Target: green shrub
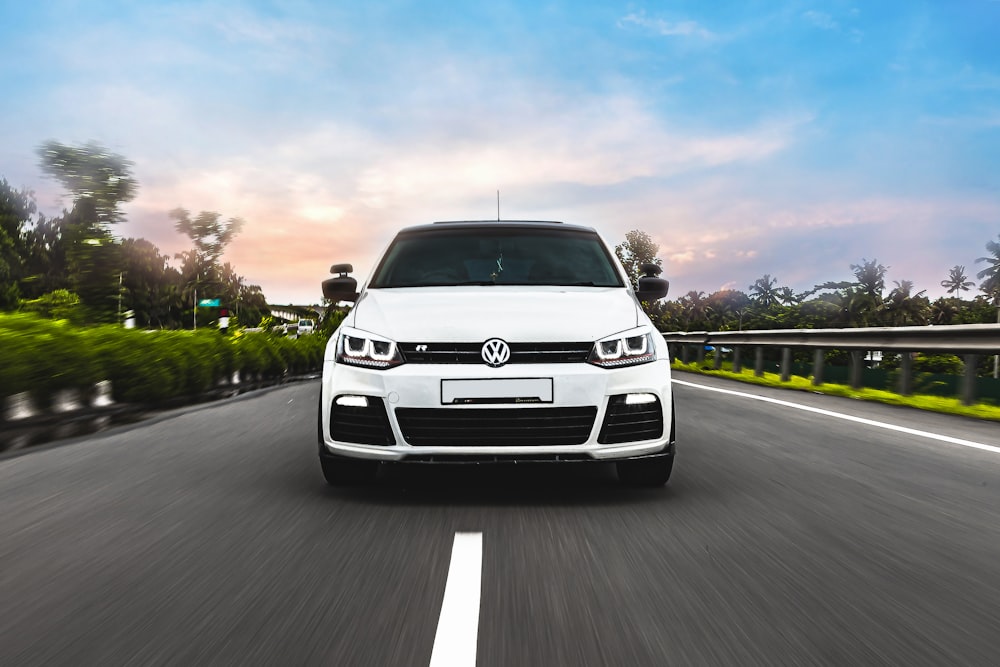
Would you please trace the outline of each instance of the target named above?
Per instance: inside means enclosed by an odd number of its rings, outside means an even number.
[[[215,331],[155,331],[127,330],[111,325],[86,328],[75,327],[70,322],[45,319],[36,315],[19,313],[0,317],[0,397],[31,390],[41,405],[47,405],[55,391],[66,388],[88,389],[101,380],[111,380],[114,399],[121,402],[152,403],[179,396],[201,394],[239,369],[247,380],[257,378],[280,378],[285,372],[304,373],[321,368],[325,340],[320,336],[312,335],[294,339],[257,334],[224,336]]]

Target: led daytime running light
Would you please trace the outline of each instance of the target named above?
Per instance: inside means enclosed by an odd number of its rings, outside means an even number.
[[[341,363],[380,370],[389,368],[404,363],[395,342],[383,339],[379,339],[360,335],[352,331],[351,333],[342,333],[339,338],[336,360]]]
[[[604,339],[596,342],[592,351],[589,362],[602,368],[616,368],[637,365],[651,362],[656,360],[655,347],[651,338],[651,334],[647,332],[636,335],[621,335]]]

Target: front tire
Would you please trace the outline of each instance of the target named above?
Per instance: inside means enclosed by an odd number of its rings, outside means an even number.
[[[672,471],[674,460],[674,455],[660,457],[621,461],[616,463],[617,472],[620,482],[629,486],[646,487],[664,486],[669,479]]]

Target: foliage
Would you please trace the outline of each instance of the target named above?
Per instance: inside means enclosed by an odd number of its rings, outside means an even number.
[[[980,286],[981,291],[987,296],[998,309],[997,318],[1000,323],[1000,243],[991,240],[987,242],[986,247],[990,255],[975,259],[977,264],[983,262],[988,265],[975,275],[983,281]]]
[[[765,309],[779,304],[776,285],[778,280],[769,274],[765,275],[757,279],[753,284],[749,286],[749,294],[751,299],[759,306]]]
[[[40,167],[45,174],[57,180],[72,194],[75,203],[89,201],[96,215],[96,221],[103,226],[121,220],[119,205],[134,198],[139,187],[131,172],[132,163],[120,155],[110,152],[98,143],[92,142],[76,147],[65,145],[55,141],[46,141],[39,147]]]
[[[25,258],[28,253],[28,231],[32,215],[37,211],[32,192],[23,189],[19,191],[14,190],[5,179],[0,179],[0,311],[16,309],[21,293],[19,284],[25,277]]]
[[[919,353],[915,355],[913,363],[913,370],[916,371],[929,373],[958,375],[964,372],[964,363],[960,357],[954,355],[940,354],[927,354]]]
[[[615,253],[625,269],[630,279],[633,289],[638,290],[638,280],[641,276],[640,265],[647,263],[651,263],[662,267],[662,261],[656,256],[660,248],[647,233],[639,230],[633,230],[626,233],[626,238],[625,242],[615,247]]]
[[[331,306],[326,310],[326,314],[320,323],[320,325],[315,335],[322,337],[324,341],[329,339],[349,313],[349,309],[339,309]]]
[[[60,289],[44,295],[36,299],[21,302],[21,310],[30,313],[34,313],[47,318],[68,320],[80,325],[84,319],[79,297],[74,293]]]
[[[127,330],[116,326],[78,327],[67,321],[50,320],[31,314],[0,315],[0,379],[0,398],[24,391],[31,391],[43,406],[56,390],[67,388],[90,389],[97,381],[110,380],[116,401],[154,403],[177,397],[200,395],[239,370],[250,379],[278,379],[288,374],[315,372],[321,367],[325,341],[319,336],[305,336],[298,339],[280,339],[258,334],[229,337],[212,330],[186,331],[153,331]]]
[[[209,268],[216,266],[226,246],[241,230],[245,222],[239,218],[231,218],[223,222],[219,213],[204,210],[192,219],[188,210],[181,208],[177,208],[169,212],[177,231],[188,236],[194,243],[197,257],[203,260]]]
[[[941,286],[946,288],[948,294],[955,294],[960,295],[962,291],[968,291],[974,286],[974,282],[970,281],[965,273],[966,267],[962,265],[955,265],[950,270],[948,279],[940,282]]]

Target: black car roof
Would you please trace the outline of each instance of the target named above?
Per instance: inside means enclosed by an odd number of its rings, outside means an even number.
[[[399,233],[426,232],[443,228],[453,229],[457,228],[480,229],[502,227],[506,229],[513,228],[529,228],[533,229],[544,228],[572,231],[582,231],[596,233],[594,229],[589,227],[564,223],[559,221],[504,220],[480,220],[478,221],[438,221],[426,224],[412,226],[402,229]]]

